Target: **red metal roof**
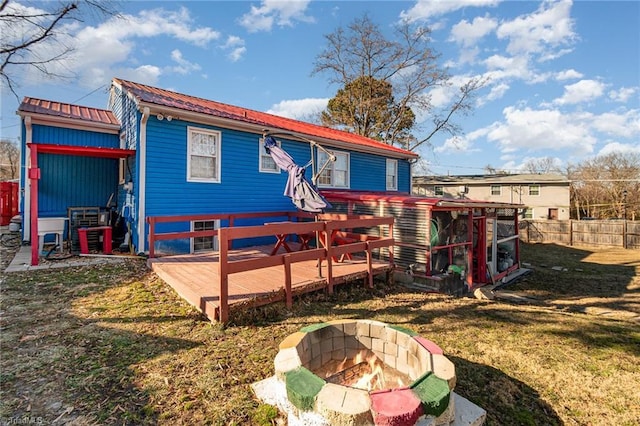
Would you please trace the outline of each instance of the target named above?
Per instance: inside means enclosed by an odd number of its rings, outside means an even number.
[[[418,158],[417,154],[400,148],[382,143],[359,135],[274,115],[249,109],[195,97],[120,79],[114,78],[114,82],[133,95],[139,101],[160,106],[169,107],[213,116],[261,126],[270,130],[280,130],[297,133],[313,137],[319,137],[391,152],[410,158]]]
[[[322,195],[332,202],[346,201],[377,202],[383,201],[392,204],[415,205],[425,205],[437,207],[456,208],[513,208],[522,207],[522,205],[518,204],[467,199],[434,198],[433,197],[415,196],[405,193],[362,191],[347,191],[321,190]]]
[[[25,97],[17,111],[21,112],[32,113],[79,120],[119,126],[120,124],[116,117],[111,111],[100,109],[76,105],[40,99]]]

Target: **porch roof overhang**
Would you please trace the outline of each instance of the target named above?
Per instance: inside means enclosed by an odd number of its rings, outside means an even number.
[[[79,146],[56,144],[29,143],[27,144],[31,149],[35,148],[38,153],[42,153],[64,155],[82,156],[114,159],[125,158],[135,155],[136,151],[134,150],[114,148]]]
[[[517,208],[519,209],[527,207],[523,204],[506,203],[498,202],[489,202],[477,200],[464,200],[443,200],[439,201],[436,205],[437,207],[452,208]]]
[[[454,209],[477,208],[524,208],[526,205],[518,204],[467,199],[447,199],[419,196],[402,193],[398,193],[367,191],[349,191],[321,190],[322,195],[331,200],[373,202],[378,202],[382,201],[392,204],[415,205],[429,206],[433,208]]]

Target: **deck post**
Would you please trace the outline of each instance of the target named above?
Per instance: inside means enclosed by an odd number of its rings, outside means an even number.
[[[230,241],[228,237],[229,228],[221,228],[219,231],[220,246],[219,255],[219,276],[220,280],[219,285],[219,292],[220,296],[219,303],[219,321],[223,323],[227,322],[229,317],[228,294],[228,250]]]
[[[325,247],[327,254],[326,261],[327,259],[327,284],[328,294],[333,294],[333,283],[332,260],[332,245],[331,236],[333,229],[328,229],[325,225],[324,234],[324,240],[326,245]]]
[[[155,256],[155,218],[153,217],[147,217],[147,221],[149,225],[149,232],[148,236],[149,244],[149,258],[154,258]]]
[[[285,275],[285,285],[286,305],[288,309],[292,309],[293,302],[292,293],[292,288],[291,265],[291,256],[287,254],[283,256],[284,261]]]

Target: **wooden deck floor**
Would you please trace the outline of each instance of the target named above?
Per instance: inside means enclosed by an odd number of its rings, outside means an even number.
[[[219,320],[219,298],[220,294],[218,266],[219,260],[217,251],[199,254],[168,256],[148,259],[148,263],[151,269],[168,284],[183,298],[202,312],[212,321]],[[245,309],[285,300],[285,281],[284,268],[280,266],[247,271],[229,275],[228,295],[230,311]],[[293,296],[312,291],[326,288],[327,264],[323,262],[322,277],[319,276],[317,262],[313,260],[291,264],[292,284]],[[368,276],[366,260],[354,257],[354,259],[332,264],[334,286],[361,279],[363,284]],[[235,260],[268,256],[273,247],[268,245],[229,251],[229,260]],[[388,263],[373,260],[374,275],[388,272],[392,269]]]

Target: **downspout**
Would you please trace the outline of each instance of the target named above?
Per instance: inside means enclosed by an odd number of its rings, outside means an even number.
[[[146,252],[146,224],[145,220],[146,182],[146,126],[150,113],[149,107],[144,107],[140,123],[140,134],[139,149],[138,153],[139,157],[138,186],[138,230],[138,242],[137,253]]]

